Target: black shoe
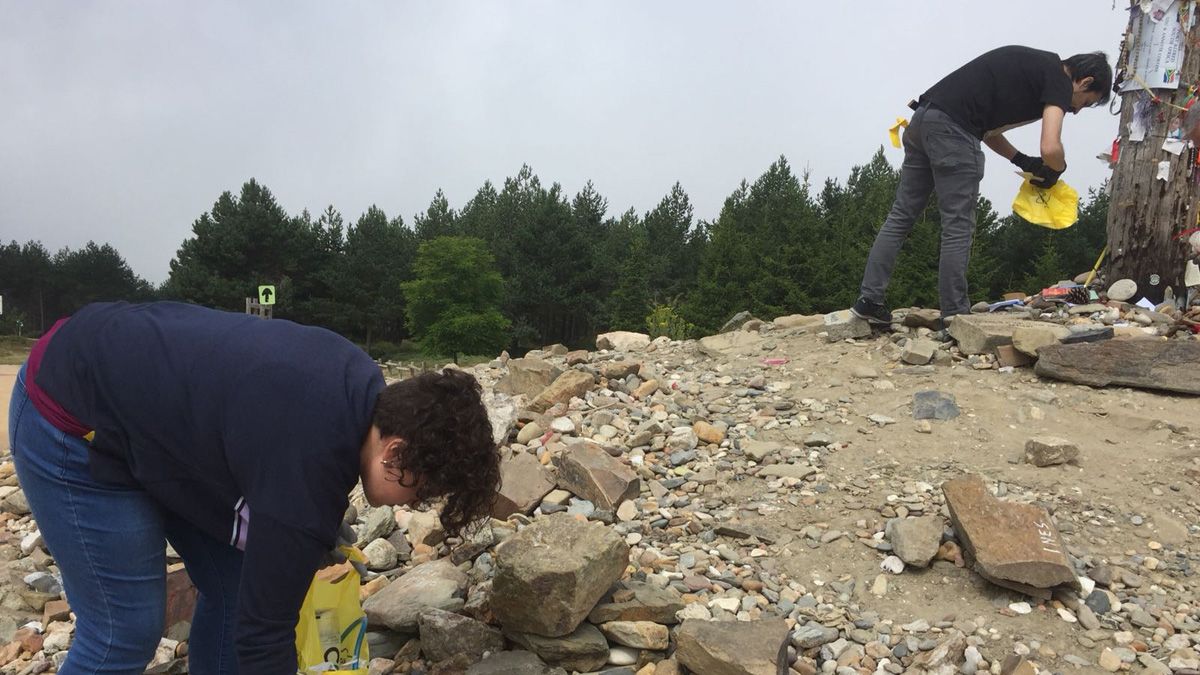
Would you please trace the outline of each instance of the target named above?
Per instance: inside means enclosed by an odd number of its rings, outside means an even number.
[[[864,298],[860,298],[850,310],[853,315],[872,324],[879,325],[890,325],[892,322],[892,314],[884,305],[868,301]]]

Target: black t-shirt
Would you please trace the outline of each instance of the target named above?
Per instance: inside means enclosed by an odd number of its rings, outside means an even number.
[[[1073,83],[1063,69],[1061,60],[1057,54],[1022,46],[1004,46],[985,53],[949,74],[921,96],[921,103],[931,103],[979,138],[1040,119],[1046,105],[1053,105],[1070,112]]]

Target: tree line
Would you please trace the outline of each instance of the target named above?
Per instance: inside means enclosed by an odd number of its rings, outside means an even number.
[[[855,301],[868,250],[892,203],[899,175],[880,151],[843,181],[830,179],[817,187],[781,157],[753,182],[742,181],[726,199],[715,220],[697,220],[688,193],[677,182],[651,210],[615,212],[591,181],[572,196],[557,183],[546,184],[526,165],[498,186],[487,181],[457,210],[440,190],[410,223],[373,205],[350,223],[333,205],[318,213],[289,214],[265,186],[251,178],[238,193],[222,192],[210,210],[200,215],[170,263],[169,278],[157,288],[136,276],[113,247],[92,243],[51,255],[37,242],[0,246],[0,292],[6,299],[0,332],[13,333],[13,321],[23,320],[26,334],[35,334],[85,303],[105,299],[174,299],[240,312],[261,283],[277,286],[275,316],[330,328],[381,354],[386,346],[416,337],[430,353],[516,351],[556,342],[582,346],[599,331],[623,329],[685,337],[715,331],[735,312],[745,309],[764,318],[790,313],[819,313],[847,307]],[[986,198],[978,201],[978,223],[969,273],[972,299],[995,299],[1009,291],[1032,292],[1089,269],[1104,245],[1108,196],[1093,189],[1081,205],[1079,223],[1067,230],[1051,231],[999,213]],[[939,215],[935,197],[911,234],[896,268],[888,299],[893,306],[937,306]]]

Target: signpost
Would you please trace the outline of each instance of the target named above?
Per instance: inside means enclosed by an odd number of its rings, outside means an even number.
[[[254,316],[258,316],[265,319],[269,319],[273,317],[273,307],[276,303],[277,299],[277,294],[274,285],[260,285],[258,288],[258,294],[257,298],[246,297],[246,313]]]

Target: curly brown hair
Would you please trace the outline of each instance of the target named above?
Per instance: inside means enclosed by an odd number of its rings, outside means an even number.
[[[396,468],[418,477],[417,496],[422,501],[445,496],[445,504],[440,516],[441,523],[450,536],[454,536],[473,521],[490,513],[500,485],[500,458],[478,381],[471,374],[447,367],[440,373],[426,373],[388,385],[378,397],[372,421],[383,437],[398,436],[404,440],[395,462]]]

